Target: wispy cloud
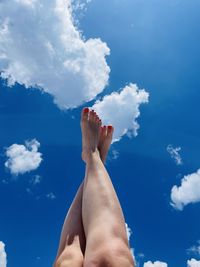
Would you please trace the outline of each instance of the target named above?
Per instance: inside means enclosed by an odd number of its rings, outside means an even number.
[[[84,11],[86,10],[88,5],[92,0],[71,0],[72,6],[72,8],[75,12],[80,11]]]
[[[144,267],[167,267],[168,266],[167,263],[159,261],[155,261],[154,263],[150,261],[144,263]]]
[[[197,245],[195,245],[191,247],[188,249],[187,250],[188,255],[189,254],[193,254],[199,256],[200,256],[200,239],[198,242],[197,240]]]
[[[8,178],[4,178],[0,180],[2,181],[1,182],[6,185],[10,183],[9,182]]]
[[[172,203],[171,203],[173,207],[179,210],[183,210],[184,206],[185,206],[191,203],[195,203],[200,201],[200,169],[196,172],[183,177],[181,181],[181,185],[179,187],[175,185],[172,189],[171,192],[171,197]]]
[[[56,199],[56,195],[52,192],[51,192],[47,194],[46,195],[47,198],[52,200]]]
[[[113,92],[112,94],[104,96],[102,100],[98,100],[92,107],[99,115],[102,119],[103,124],[112,124],[115,129],[113,138],[113,142],[119,141],[123,135],[136,136],[139,128],[139,125],[136,120],[140,116],[140,112],[139,108],[142,103],[148,103],[149,95],[144,89],[140,90],[136,84],[131,83],[126,86],[119,92]]]
[[[130,238],[132,234],[132,230],[131,229],[128,225],[129,224],[125,223],[127,235],[129,242],[130,240]]]
[[[130,242],[130,238],[132,234],[132,230],[131,229],[128,225],[129,224],[125,223],[126,231],[128,239],[129,243]],[[134,252],[134,249],[132,248],[130,248],[131,253],[135,264],[136,264],[136,260]]]
[[[34,175],[30,181],[31,184],[33,185],[37,185],[41,183],[42,177],[39,175]]]
[[[198,261],[192,258],[192,259],[187,261],[187,266],[190,267],[200,267],[200,261]]]
[[[0,1],[0,63],[1,77],[8,80],[8,84],[11,86],[17,82],[27,87],[37,87],[52,95],[56,104],[61,108],[69,108],[76,107],[87,101],[94,99],[104,89],[108,82],[110,69],[106,62],[106,57],[111,52],[106,43],[97,38],[91,38],[87,40],[78,29],[73,17],[73,8],[71,0],[53,0],[49,1],[35,0],[7,0],[5,1]],[[76,2],[80,7],[80,3]]]
[[[173,147],[171,144],[167,146],[167,150],[173,160],[175,161],[176,165],[182,165],[183,163],[182,159],[179,153],[180,150],[181,152],[181,147]]]
[[[111,152],[111,158],[114,159],[114,160],[118,158],[120,154],[116,149],[112,149]]]
[[[29,172],[38,168],[39,167],[42,160],[42,155],[39,151],[38,153],[38,148],[40,147],[40,143],[35,139],[33,139],[29,141],[25,141],[25,145],[14,144],[7,148],[6,151],[7,160],[5,163],[5,167],[10,170],[11,173],[16,175],[20,174],[24,174],[25,172]]]
[[[0,242],[0,267],[6,267],[7,265],[7,256],[5,250],[5,245],[1,240]]]

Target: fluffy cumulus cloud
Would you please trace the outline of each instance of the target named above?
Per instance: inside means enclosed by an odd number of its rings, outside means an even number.
[[[114,92],[110,95],[106,95],[102,100],[98,100],[92,107],[99,115],[102,119],[103,124],[110,124],[114,125],[115,129],[114,133],[113,142],[119,141],[122,136],[126,134],[130,136],[135,135],[136,137],[139,126],[136,120],[139,116],[140,112],[139,108],[142,103],[148,103],[149,94],[143,89],[139,89],[136,84],[131,83],[126,86],[119,92]]]
[[[7,0],[5,1],[0,1],[0,76],[7,81],[10,86],[14,85],[16,82],[23,85],[27,88],[34,87],[46,92],[53,96],[54,102],[62,109],[72,108],[77,107],[84,103],[94,99],[98,94],[102,92],[108,83],[110,70],[105,57],[110,54],[110,50],[105,42],[98,38],[85,39],[80,31],[74,18],[75,11],[78,9],[83,9],[90,0]],[[94,108],[103,119],[104,123],[111,123],[115,126],[114,141],[119,140],[125,134],[132,135],[136,135],[139,126],[136,120],[140,114],[139,108],[140,104],[148,102],[148,93],[144,90],[139,90],[136,84],[129,84],[120,92],[116,92],[104,97],[104,99],[95,103]]]
[[[25,142],[25,145],[14,144],[7,148],[6,151],[6,155],[8,158],[6,162],[5,163],[5,167],[9,169],[11,173],[16,175],[21,174],[34,170],[38,168],[42,160],[42,155],[38,150],[40,143],[35,139],[28,141]]]
[[[76,26],[73,17],[73,9],[71,0],[8,0],[4,1],[0,1],[0,65],[1,77],[7,80],[9,85],[12,86],[17,82],[27,87],[36,87],[52,95],[56,104],[61,108],[69,108],[76,107],[87,101],[94,99],[105,87],[108,82],[110,69],[106,62],[106,57],[110,52],[108,46],[98,38],[86,40]]]
[[[183,163],[182,159],[180,155],[179,151],[181,151],[181,147],[175,147],[175,149],[172,145],[168,145],[167,148],[167,150],[171,157],[175,161],[176,165],[182,165]]]
[[[159,261],[155,261],[154,263],[150,261],[144,263],[144,267],[167,267],[168,266],[167,263]]]
[[[0,242],[0,267],[6,267],[7,265],[7,256],[5,250],[5,245],[1,240]]]
[[[172,203],[171,203],[174,208],[181,210],[183,210],[184,206],[189,204],[190,203],[195,203],[200,201],[200,169],[195,173],[193,173],[186,176],[181,180],[181,184],[179,187],[175,185],[172,189],[171,192],[171,197]]]
[[[194,260],[196,259],[192,259],[187,261],[187,266],[190,267],[200,267],[200,261]]]

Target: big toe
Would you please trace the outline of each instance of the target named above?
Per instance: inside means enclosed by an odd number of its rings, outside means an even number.
[[[107,126],[107,137],[111,138],[113,134],[114,129],[112,125],[108,125],[110,126]]]
[[[89,110],[89,108],[85,107],[87,108],[83,108],[81,115],[81,119],[83,123],[84,122],[88,120]]]

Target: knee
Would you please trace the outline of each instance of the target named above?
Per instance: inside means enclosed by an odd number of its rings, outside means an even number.
[[[93,254],[88,256],[84,263],[84,267],[135,267],[133,257],[128,246],[121,241],[117,241],[115,242],[110,242],[110,243],[96,249]]]
[[[65,267],[78,266],[82,267],[83,265],[83,255],[74,250],[70,249],[65,249],[61,254],[56,260],[54,267]]]
[[[83,265],[83,259],[73,258],[75,259],[62,259],[60,260],[58,259],[55,264],[54,267],[69,267],[73,266],[82,267]]]

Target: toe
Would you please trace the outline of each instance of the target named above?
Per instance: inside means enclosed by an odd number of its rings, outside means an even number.
[[[95,117],[95,121],[98,125],[99,124],[99,120],[100,120],[97,114]]]
[[[105,126],[103,126],[102,130],[102,134],[105,138],[107,134],[107,127]]]
[[[107,136],[112,136],[113,131],[114,129],[112,125],[108,125],[110,126],[107,126]]]
[[[93,122],[94,115],[94,111],[92,109],[89,113],[89,121],[92,122]]]
[[[90,121],[93,122],[94,120],[94,110],[91,110],[90,115]]]
[[[82,116],[82,121],[87,121],[88,120],[89,108],[87,108],[87,107],[83,109],[82,111],[82,115],[81,118]]]
[[[94,122],[97,123],[98,119],[98,114],[97,116],[96,112],[94,112]]]

